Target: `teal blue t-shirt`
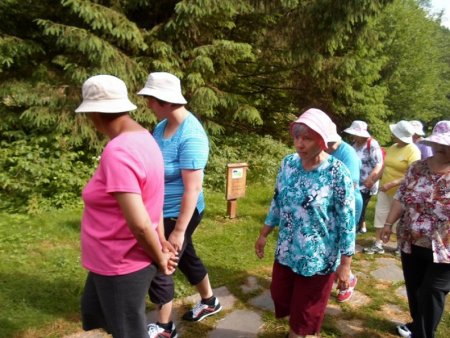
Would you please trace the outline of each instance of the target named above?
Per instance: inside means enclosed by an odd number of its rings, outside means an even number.
[[[202,126],[196,117],[191,112],[189,114],[179,127],[174,135],[169,138],[164,138],[164,133],[167,123],[166,119],[161,121],[155,128],[153,135],[160,148],[163,155],[165,176],[164,213],[164,217],[178,217],[180,210],[184,187],[182,177],[182,169],[195,170],[204,170],[207,163],[209,151],[209,145],[207,136]],[[203,212],[205,206],[203,190],[199,196],[197,203],[197,208],[199,212]]]

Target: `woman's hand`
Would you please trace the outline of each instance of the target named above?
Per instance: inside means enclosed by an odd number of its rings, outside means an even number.
[[[181,251],[183,246],[185,233],[182,231],[175,229],[174,229],[169,236],[168,240],[173,247],[176,251],[176,252],[180,252]]]
[[[392,234],[392,225],[390,224],[385,224],[382,230],[381,231],[380,235],[380,239],[385,243],[389,242],[391,234]]]
[[[350,273],[351,269],[350,267],[351,257],[347,257],[343,256],[341,258],[341,263],[338,267],[336,271],[337,288],[340,290],[345,290],[349,288],[350,277]]]
[[[375,182],[373,180],[370,176],[368,177],[367,177],[365,181],[364,180],[363,184],[367,189],[371,189],[373,186]]]
[[[160,262],[158,262],[158,267],[160,271],[161,272],[166,275],[170,275],[174,273],[178,264],[178,260],[179,260],[178,256],[172,252],[163,252],[162,255]]]
[[[255,244],[255,252],[258,257],[258,258],[262,259],[264,256],[264,249],[266,244],[267,238],[262,235],[260,235]]]

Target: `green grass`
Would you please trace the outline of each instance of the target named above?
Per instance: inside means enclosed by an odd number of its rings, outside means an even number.
[[[79,311],[79,301],[86,273],[80,264],[79,235],[80,210],[64,210],[48,214],[31,217],[20,215],[0,214],[0,337],[58,337],[81,330]],[[272,182],[264,186],[258,185],[248,186],[246,198],[238,200],[238,216],[235,220],[226,217],[226,201],[223,193],[206,192],[207,208],[205,216],[195,235],[196,248],[208,268],[213,287],[226,286],[237,299],[236,307],[246,307],[245,303],[252,295],[242,293],[240,287],[249,275],[257,277],[261,285],[268,286],[276,237],[276,232],[269,237],[265,259],[259,260],[254,253],[254,244],[265,217],[273,191]],[[358,290],[372,298],[372,303],[363,310],[356,310],[343,303],[343,318],[356,318],[364,321],[367,330],[359,337],[395,337],[392,325],[378,310],[385,303],[398,304],[407,312],[407,302],[387,292],[376,288],[374,280],[367,273],[367,281],[358,284]],[[264,332],[260,336],[266,338],[283,336],[287,329],[287,322],[276,320],[270,312],[263,312]],[[204,337],[216,322],[212,318],[201,323],[186,324],[183,337]],[[178,299],[193,294],[194,290],[178,272],[175,277],[176,283],[176,295]],[[357,254],[354,259],[354,271],[370,271],[374,260]],[[326,317],[322,337],[340,337],[333,318]],[[440,325],[438,338],[450,337],[450,316],[447,311]],[[374,235],[369,224],[369,232],[357,238],[359,243],[369,244]],[[370,225],[373,218],[373,205],[375,201],[371,201],[367,217]]]

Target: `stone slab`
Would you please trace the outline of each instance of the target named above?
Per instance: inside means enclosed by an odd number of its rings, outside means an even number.
[[[265,290],[262,294],[253,298],[252,298],[248,301],[251,305],[261,309],[264,310],[274,312],[274,305],[269,290]]]
[[[263,322],[259,314],[253,311],[243,310],[235,310],[229,314],[219,321],[215,329],[208,334],[208,338],[257,338],[259,331],[263,324]]]

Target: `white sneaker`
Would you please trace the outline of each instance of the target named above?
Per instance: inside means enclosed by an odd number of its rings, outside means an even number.
[[[147,326],[147,330],[149,335],[149,338],[175,338],[179,337],[177,335],[176,328],[173,322],[170,330],[166,330],[162,327],[160,326],[156,323],[152,323]]]
[[[408,327],[407,324],[401,324],[396,327],[398,333],[401,337],[410,338],[412,337],[412,333]]]
[[[200,321],[207,317],[215,314],[221,311],[222,307],[219,302],[217,298],[215,298],[214,303],[215,304],[211,306],[203,303],[201,301],[194,306],[193,309],[185,313],[182,318],[185,320],[190,321]]]

